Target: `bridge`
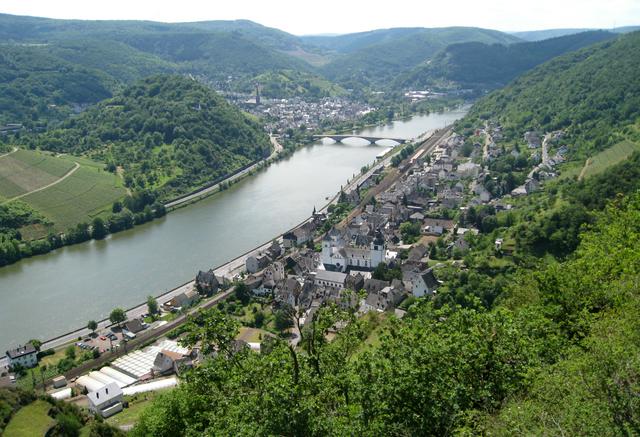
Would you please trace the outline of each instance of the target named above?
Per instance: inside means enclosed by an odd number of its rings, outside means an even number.
[[[338,143],[342,142],[346,139],[353,138],[362,139],[367,141],[372,144],[376,144],[382,140],[390,140],[398,143],[403,144],[409,140],[405,139],[398,138],[380,137],[376,137],[356,135],[314,135],[313,137],[316,139],[321,139],[328,138]]]

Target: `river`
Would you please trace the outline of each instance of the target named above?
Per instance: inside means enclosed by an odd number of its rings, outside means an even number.
[[[111,236],[106,239],[63,248],[45,255],[30,258],[0,269],[0,351],[33,338],[48,339],[83,326],[91,319],[104,319],[114,307],[128,308],[144,301],[147,295],[159,295],[193,278],[198,270],[220,265],[280,234],[308,217],[315,206],[319,207],[364,165],[373,162],[384,146],[363,145],[354,139],[348,144],[316,144],[302,148],[287,159],[276,163],[264,170],[233,185],[227,190],[169,214],[163,218]],[[464,116],[465,108],[417,117],[363,130],[357,134],[384,137],[413,138],[426,131],[443,127]]]

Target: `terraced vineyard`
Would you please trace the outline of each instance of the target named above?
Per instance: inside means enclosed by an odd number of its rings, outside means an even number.
[[[634,152],[640,150],[640,144],[635,143],[628,141],[623,141],[599,153],[593,157],[588,159],[579,176],[580,179],[588,177],[602,172],[607,168],[616,164],[626,159]]]
[[[72,170],[75,165],[73,161],[65,159],[61,159],[51,155],[33,151],[19,149],[0,158],[0,202],[32,191],[52,183],[59,179]]]
[[[602,172],[608,168],[625,160],[635,152],[640,150],[640,144],[632,141],[625,140],[609,148],[604,150],[589,158],[584,163],[574,162],[569,163],[563,170],[561,176],[562,179],[577,177],[580,179],[588,178]]]
[[[63,231],[81,221],[88,221],[101,213],[111,209],[112,202],[124,196],[125,191],[117,177],[93,168],[81,166],[73,175],[58,184],[44,190],[25,196],[23,200],[50,219],[54,224],[54,228],[59,231]]]
[[[21,230],[25,239],[36,239],[46,235],[51,230],[61,232],[81,222],[89,222],[96,216],[111,210],[112,203],[127,194],[120,177],[102,170],[104,165],[84,158],[63,155],[57,156],[37,151],[30,151],[21,149],[0,158],[0,203],[6,203],[18,198],[43,215],[53,224],[52,228],[38,224],[25,227]]]

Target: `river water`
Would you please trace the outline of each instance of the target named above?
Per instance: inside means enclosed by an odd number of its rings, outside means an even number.
[[[63,248],[46,255],[34,257],[0,269],[0,351],[32,338],[49,339],[83,326],[91,319],[104,319],[114,307],[129,308],[145,300],[147,295],[159,295],[193,278],[197,271],[220,265],[275,237],[308,217],[314,208],[324,205],[362,166],[373,162],[384,146],[363,145],[354,139],[348,144],[316,144],[303,148],[287,159],[274,164],[256,175],[239,182],[227,190],[189,206],[172,212],[163,218],[111,236],[106,239]],[[443,127],[462,117],[465,108],[413,118],[359,131],[361,135],[403,138],[413,138],[426,131]]]

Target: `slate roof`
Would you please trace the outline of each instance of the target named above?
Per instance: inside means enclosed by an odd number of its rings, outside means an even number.
[[[18,358],[24,356],[37,352],[34,346],[30,343],[23,346],[19,346],[15,349],[10,350],[6,351],[6,355],[13,360]]]
[[[320,280],[332,282],[336,282],[344,284],[347,276],[345,273],[329,271],[325,270],[319,270],[316,275],[316,280]]]
[[[377,293],[379,292],[386,287],[389,286],[389,282],[381,280],[373,279],[368,279],[366,280],[365,280],[363,288],[365,289],[368,294],[373,293]]]
[[[430,268],[420,274],[423,280],[429,289],[432,290],[436,289],[439,285],[439,283],[435,277],[433,273],[433,270],[434,269]]]

